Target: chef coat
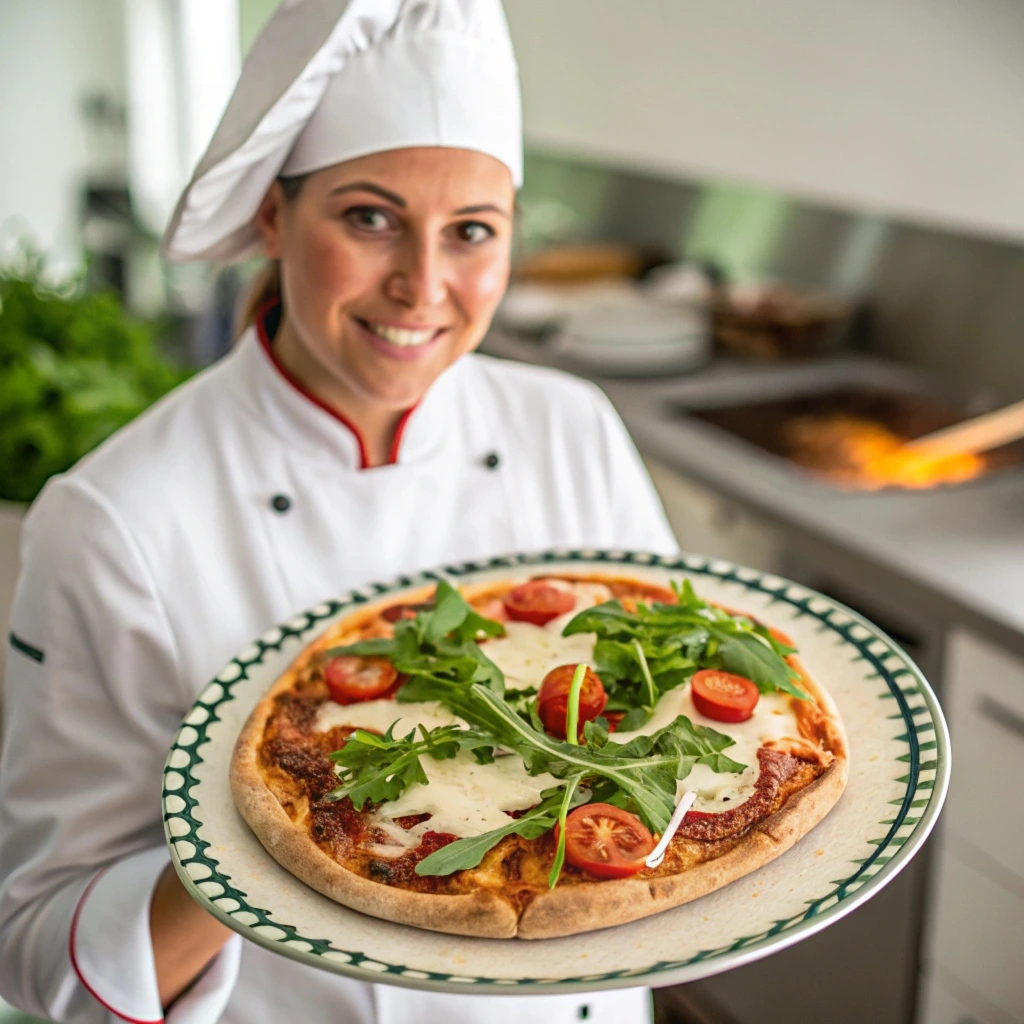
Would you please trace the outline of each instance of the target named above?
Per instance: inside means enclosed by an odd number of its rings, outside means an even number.
[[[443,374],[404,423],[394,464],[362,470],[360,441],[352,429],[287,378],[265,336],[251,328],[228,356],[170,395],[45,489],[25,518],[22,537],[22,573],[14,601],[5,692],[6,736],[0,768],[0,995],[31,1013],[74,1022],[162,1020],[149,931],[149,904],[155,882],[168,861],[159,809],[162,763],[180,721],[208,680],[254,637],[298,611],[355,587],[435,565],[558,546],[638,549],[670,554],[677,546],[638,454],[607,399],[594,385],[554,371],[468,354]],[[302,966],[234,936],[165,1018],[175,1024],[296,1020],[388,1024],[519,1020],[524,1014],[542,1015],[546,1023],[650,1020],[650,995],[644,988],[581,996],[490,997],[437,995],[360,982]]]

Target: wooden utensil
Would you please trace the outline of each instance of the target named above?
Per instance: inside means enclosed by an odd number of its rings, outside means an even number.
[[[904,451],[912,450],[930,456],[942,457],[964,453],[975,453],[991,449],[1024,437],[1024,401],[1019,401],[1004,408],[978,416],[916,439],[903,446]]]

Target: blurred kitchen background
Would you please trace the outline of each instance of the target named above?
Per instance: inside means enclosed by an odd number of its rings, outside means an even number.
[[[648,463],[683,547],[780,573],[828,593],[868,615],[906,647],[936,686],[950,719],[957,760],[950,802],[927,851],[866,906],[821,934],[765,961],[656,996],[661,1022],[764,1024],[822,1019],[879,1024],[1007,1024],[1024,1021],[1024,800],[1024,449],[1020,441],[922,466],[885,458],[903,441],[1024,397],[1024,4],[1017,0],[828,3],[812,0],[505,0],[522,72],[528,152],[514,283],[483,349],[507,357],[563,367],[598,380],[618,407]],[[234,310],[251,268],[167,267],[158,260],[158,236],[227,99],[244,53],[275,0],[3,0],[0,15],[0,617],[4,618],[16,575],[18,521],[39,487],[166,390],[231,347]]]

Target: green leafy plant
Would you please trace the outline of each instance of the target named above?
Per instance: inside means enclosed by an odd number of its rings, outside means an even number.
[[[440,848],[422,860],[415,869],[419,875],[444,875],[478,866],[487,852],[506,836],[516,834],[528,839],[538,838],[561,821],[564,829],[565,811],[586,802],[589,798],[588,793],[578,790],[575,779],[564,787],[555,787],[541,792],[542,802],[518,818],[499,828],[476,836],[458,840]],[[559,860],[552,868],[552,876],[556,880],[562,864]]]
[[[618,728],[625,732],[642,726],[648,720],[659,697],[688,680],[697,669],[716,668],[752,679],[762,693],[780,691],[803,700],[809,697],[795,684],[800,678],[783,658],[793,650],[775,639],[766,627],[743,615],[733,615],[697,597],[687,579],[680,586],[673,584],[679,604],[638,604],[635,611],[625,609],[618,601],[610,601],[582,611],[567,624],[562,635],[593,633],[598,637],[594,651],[597,672],[609,693],[608,710],[628,712]]]
[[[339,766],[337,772],[341,785],[328,794],[328,799],[337,800],[349,796],[354,807],[361,810],[367,802],[375,804],[396,799],[413,783],[429,784],[420,761],[420,755],[427,754],[437,760],[453,759],[460,750],[472,750],[479,763],[493,763],[494,740],[480,733],[454,725],[428,730],[420,726],[421,739],[417,740],[415,729],[404,737],[393,737],[394,722],[383,736],[358,729],[350,736],[342,749],[331,754],[331,760]]]
[[[128,315],[113,292],[88,292],[79,279],[59,288],[45,282],[42,256],[26,249],[14,262],[0,269],[0,500],[31,502],[50,476],[63,471],[192,373],[176,366],[159,350],[155,325]]]

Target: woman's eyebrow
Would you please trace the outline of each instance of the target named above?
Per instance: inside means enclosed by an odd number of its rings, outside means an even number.
[[[485,203],[464,207],[454,211],[454,215],[459,216],[487,212],[494,212],[506,218],[510,216],[508,212],[495,204],[489,203]]]
[[[406,201],[400,196],[371,182],[363,181],[340,186],[331,190],[330,195],[336,195],[351,191],[365,191],[375,194],[399,207],[406,207]]]
[[[405,208],[407,204],[404,198],[399,195],[369,181],[359,181],[336,187],[329,192],[331,196],[353,191],[365,191],[375,194],[401,208]],[[499,206],[492,203],[483,203],[463,207],[453,212],[455,216],[461,216],[489,212],[496,213],[508,219],[511,215]]]

